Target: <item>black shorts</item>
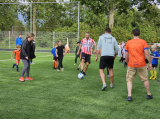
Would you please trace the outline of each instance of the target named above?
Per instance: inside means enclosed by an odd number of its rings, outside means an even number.
[[[101,56],[100,60],[99,69],[104,69],[108,66],[109,69],[113,69],[114,61],[114,57],[112,56]]]
[[[58,61],[58,57],[53,57],[53,60]]]
[[[158,64],[152,64],[153,69],[155,66],[157,69]]]
[[[146,58],[145,61],[147,65],[149,62]]]
[[[89,62],[90,64],[90,56],[92,55],[86,54],[82,52],[81,56],[82,57],[80,58],[85,60],[85,62]]]

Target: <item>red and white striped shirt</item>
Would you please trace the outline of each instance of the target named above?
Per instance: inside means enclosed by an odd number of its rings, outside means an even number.
[[[90,38],[88,39],[84,38],[84,40],[83,38],[81,42],[82,50],[83,53],[91,55],[91,51],[93,44],[95,47],[96,44],[94,40]]]

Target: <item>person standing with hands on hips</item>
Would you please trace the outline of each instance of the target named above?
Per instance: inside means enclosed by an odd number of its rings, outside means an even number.
[[[21,49],[20,58],[21,58],[24,65],[24,67],[22,71],[21,76],[19,80],[22,82],[24,82],[25,81],[24,76],[23,78],[25,71],[26,73],[27,77],[26,75],[26,80],[32,80],[34,79],[29,76],[30,65],[30,61],[31,57],[34,58],[30,55],[35,53],[31,53],[36,49],[30,49],[34,47],[31,46],[35,43],[32,43],[32,42],[34,38],[34,34],[33,33],[29,33],[24,41],[23,41]]]

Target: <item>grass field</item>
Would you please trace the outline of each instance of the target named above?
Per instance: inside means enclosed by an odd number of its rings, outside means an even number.
[[[146,100],[146,91],[142,83],[137,75],[133,84],[133,102],[128,102],[125,100],[127,96],[126,79],[125,77],[127,68],[124,68],[122,63],[118,63],[118,58],[116,58],[114,68],[114,72],[115,76],[114,81],[114,89],[107,88],[104,92],[101,91],[102,83],[99,77],[98,67],[99,63],[94,62],[94,55],[92,56],[92,60],[87,71],[87,76],[82,80],[77,78],[79,71],[77,71],[77,66],[74,66],[74,54],[67,54],[64,58],[63,63],[64,67],[64,71],[57,73],[57,71],[52,69],[52,61],[53,57],[48,53],[36,53],[37,58],[33,60],[35,64],[31,66],[30,76],[34,78],[34,81],[29,81],[21,82],[18,80],[20,76],[21,72],[17,72],[12,67],[14,60],[9,60],[12,52],[5,52],[1,51],[0,54],[0,119],[147,119],[160,119],[159,112],[160,102],[160,83],[155,82],[157,81],[150,80],[150,85],[152,94],[155,98],[151,100]],[[21,60],[19,67],[21,71],[23,67],[23,64]],[[106,81],[109,87],[109,78],[106,78]],[[158,77],[160,77],[159,68],[158,70]]]

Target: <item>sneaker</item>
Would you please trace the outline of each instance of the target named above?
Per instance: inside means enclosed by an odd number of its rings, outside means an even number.
[[[32,80],[34,79],[30,77],[26,77],[26,80]]]
[[[36,64],[34,62],[30,62],[30,64]]]
[[[53,69],[56,69],[54,66]]]
[[[79,68],[76,69],[79,70]]]
[[[12,68],[14,68],[16,66],[13,64]]]
[[[109,75],[105,76],[109,78]]]
[[[61,71],[64,71],[64,68],[61,68]]]
[[[105,83],[102,87],[101,91],[105,91],[105,88],[107,88],[107,85]]]
[[[81,70],[80,73],[83,73],[83,70]]]
[[[20,76],[19,81],[24,82],[25,81],[23,77],[21,77]]]
[[[129,96],[125,99],[128,101],[132,101],[132,97],[130,96]]]
[[[58,72],[61,70],[57,69],[57,73]]]
[[[151,76],[150,79],[152,80],[154,77],[155,76]]]
[[[18,72],[19,72],[18,68],[17,71]]]
[[[110,85],[110,88],[114,88],[114,86],[112,85]]]
[[[73,65],[78,65],[76,63]]]
[[[153,80],[157,80],[157,79],[154,75],[152,79]]]
[[[85,72],[82,73],[84,74],[82,75],[87,76]]]
[[[146,99],[153,99],[153,95],[148,95],[147,94]]]

